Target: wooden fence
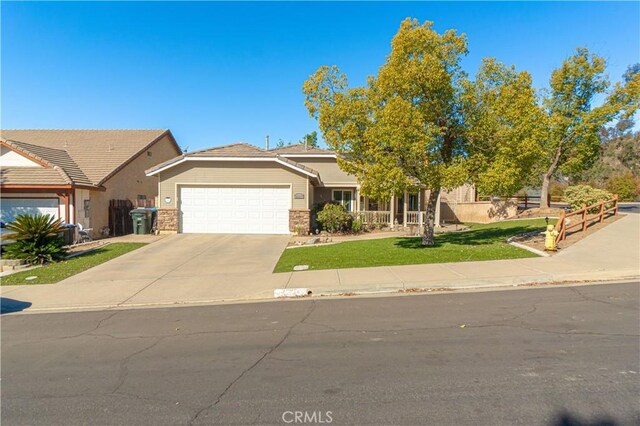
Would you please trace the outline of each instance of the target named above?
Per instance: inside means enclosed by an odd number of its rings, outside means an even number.
[[[109,235],[114,236],[119,236],[133,233],[133,224],[129,212],[134,208],[133,203],[129,200],[110,200],[109,205]]]
[[[617,194],[610,200],[604,200],[590,206],[584,206],[580,209],[569,213],[562,211],[555,228],[558,233],[556,239],[556,243],[566,239],[566,235],[568,230],[573,228],[580,227],[578,232],[586,230],[590,222],[597,221],[601,223],[604,221],[606,215],[612,212],[612,215],[617,215],[618,211],[618,196]],[[589,212],[594,210],[599,211],[589,217]],[[613,207],[606,208],[609,203]],[[570,219],[574,217],[579,218],[577,220]]]
[[[524,208],[525,210],[531,207],[539,207],[541,199],[541,196],[533,196],[525,194],[526,195],[514,195],[507,198],[510,199],[515,199],[518,203],[520,209],[524,203]],[[562,201],[563,196],[551,196],[549,193],[547,196],[547,203],[549,206],[553,202],[557,203]],[[493,197],[486,195],[476,195],[476,201],[492,201]]]

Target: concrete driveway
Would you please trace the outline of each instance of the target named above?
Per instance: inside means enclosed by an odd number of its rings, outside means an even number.
[[[100,265],[53,285],[21,286],[15,288],[3,287],[1,295],[31,301],[35,307],[41,305],[63,308],[70,305],[90,307],[94,305],[128,306],[144,304],[173,303],[266,297],[272,297],[273,289],[285,286],[290,274],[271,274],[290,237],[284,235],[179,234],[169,236],[159,241]]]

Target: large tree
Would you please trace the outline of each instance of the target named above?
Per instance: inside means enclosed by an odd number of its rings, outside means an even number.
[[[317,118],[325,142],[338,153],[338,163],[346,171],[357,177],[363,194],[386,201],[394,194],[419,188],[429,188],[423,245],[433,245],[435,210],[440,190],[454,187],[466,182],[476,183],[480,191],[508,195],[519,188],[539,152],[535,129],[542,119],[529,75],[507,67],[493,60],[484,60],[475,82],[469,80],[460,65],[461,58],[468,53],[466,36],[451,29],[439,35],[431,22],[419,23],[415,20],[406,19],[391,42],[391,52],[376,76],[369,76],[366,86],[349,88],[346,76],[336,67],[321,66],[302,86],[310,116]]]
[[[574,175],[589,168],[599,159],[600,141],[599,133],[603,126],[617,118],[629,118],[636,112],[640,98],[640,75],[638,67],[630,67],[624,77],[624,81],[615,85],[612,89],[608,90],[610,85],[606,73],[606,62],[603,58],[591,53],[585,48],[578,48],[575,53],[564,61],[559,69],[554,70],[551,76],[549,93],[543,100],[548,124],[544,141],[544,157],[542,167],[541,207],[548,207],[547,198],[551,178],[559,171],[566,175]],[[598,96],[605,96],[604,100],[597,108],[592,105]]]

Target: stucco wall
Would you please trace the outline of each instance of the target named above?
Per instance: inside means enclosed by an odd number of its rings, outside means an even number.
[[[346,184],[356,184],[357,182],[355,177],[342,171],[337,164],[336,159],[332,158],[309,158],[288,156],[289,159],[305,165],[319,172],[321,179],[325,185]]]
[[[34,162],[22,155],[4,146],[0,146],[0,167],[42,167],[39,163]]]
[[[91,205],[91,226],[94,230],[94,235],[98,235],[101,228],[108,225],[108,217],[109,199],[128,199],[135,203],[137,195],[146,195],[147,199],[154,199],[158,193],[158,181],[156,177],[147,177],[144,171],[154,166],[175,157],[179,154],[169,137],[165,136],[148,149],[144,151],[125,167],[104,183],[107,191],[91,191],[90,201]],[[151,151],[151,157],[146,153]]]
[[[516,215],[517,211],[517,200],[509,200],[500,201],[472,202],[452,203],[441,202],[441,220],[448,222],[464,222],[487,223],[502,220]]]
[[[160,173],[160,181],[159,208],[177,208],[178,195],[176,191],[178,186],[201,185],[249,185],[262,186],[291,184],[292,209],[308,209],[307,191],[308,187],[307,177],[275,162],[212,162],[185,162]],[[304,199],[294,199],[296,193],[306,194]],[[172,198],[170,203],[165,202],[166,197]]]

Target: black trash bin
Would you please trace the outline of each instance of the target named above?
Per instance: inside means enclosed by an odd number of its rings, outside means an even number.
[[[151,211],[143,208],[138,208],[130,211],[130,215],[132,219],[133,223],[133,234],[149,234],[151,227]]]
[[[62,225],[63,231],[59,235],[64,241],[66,246],[67,245],[71,245],[73,244],[75,239],[76,225],[72,224],[64,224]]]

